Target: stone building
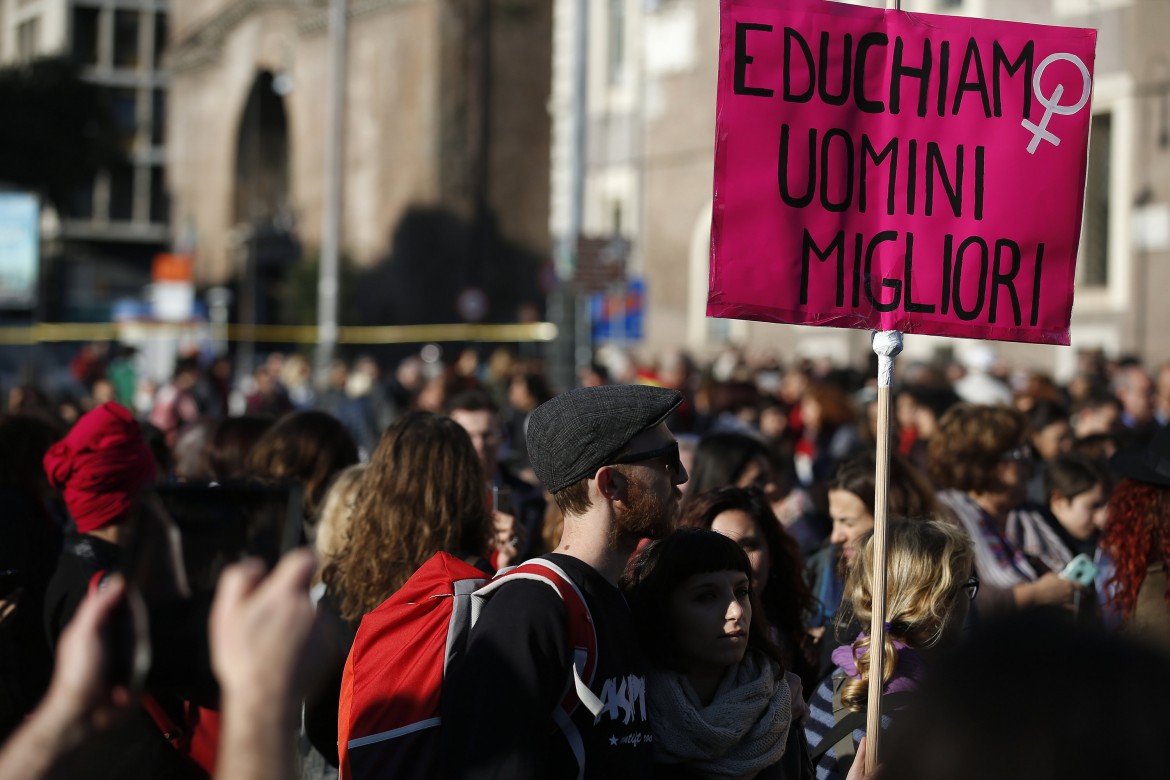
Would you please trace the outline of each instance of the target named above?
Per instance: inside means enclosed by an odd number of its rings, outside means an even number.
[[[718,68],[719,4],[708,0],[610,0],[588,3],[586,133],[582,232],[591,235],[617,234],[631,241],[630,273],[646,278],[648,301],[644,351],[650,355],[678,345],[706,355],[729,343],[862,365],[871,354],[866,332],[711,319],[705,317],[711,211],[716,78]],[[1077,347],[1101,347],[1110,355],[1137,353],[1151,363],[1170,359],[1170,343],[1159,337],[1170,325],[1170,310],[1159,304],[1159,292],[1170,287],[1170,58],[1163,32],[1170,23],[1170,4],[1162,0],[903,0],[902,9],[1099,29],[1087,193],[1072,324],[1073,349],[1002,343],[996,347],[1005,360],[1067,375],[1073,368]],[[916,336],[907,338],[904,360],[928,359],[940,352],[960,355],[971,346],[967,341]],[[577,37],[560,35],[554,55],[554,94],[565,91]],[[554,154],[554,183],[568,176],[568,156]],[[557,15],[572,19],[577,0],[557,0]],[[554,197],[553,227],[564,226],[564,206]]]
[[[545,0],[349,0],[342,182],[342,252],[360,268],[385,257],[402,216],[414,207],[438,207],[465,221],[489,213],[506,239],[539,256],[548,252],[549,136],[548,97],[550,81],[551,9]],[[176,244],[195,253],[197,280],[202,284],[222,284],[238,276],[252,237],[293,235],[298,246],[291,252],[313,258],[321,240],[329,92],[328,0],[184,0],[172,9],[171,44],[166,58],[172,80],[167,167]],[[277,266],[300,258],[278,257]]]

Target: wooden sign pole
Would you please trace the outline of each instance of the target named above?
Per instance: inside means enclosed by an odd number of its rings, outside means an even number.
[[[889,467],[891,445],[890,424],[892,404],[891,393],[894,359],[902,349],[902,334],[897,331],[881,331],[873,333],[873,348],[879,359],[878,372],[878,399],[875,495],[875,522],[873,533],[872,610],[870,632],[870,661],[866,735],[867,745],[865,768],[866,777],[872,775],[877,766],[879,751],[885,630],[887,554],[886,550],[887,534]]]
[[[881,732],[881,698],[883,687],[886,596],[889,467],[891,439],[890,422],[892,407],[891,389],[895,356],[902,351],[902,334],[897,331],[880,331],[873,334],[873,348],[878,357],[878,402],[875,490],[875,524],[873,534],[873,566],[871,587],[870,668],[867,708],[867,747],[864,770],[866,777],[872,776],[877,770]],[[887,0],[887,10],[900,10],[901,0]]]

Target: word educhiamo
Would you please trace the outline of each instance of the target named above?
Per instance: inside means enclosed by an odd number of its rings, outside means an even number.
[[[999,42],[993,43],[989,59],[973,38],[967,42],[954,84],[950,76],[954,63],[951,43],[923,39],[921,50],[907,56],[905,41],[895,35],[888,72],[888,91],[881,95],[866,94],[864,86],[867,63],[886,63],[884,49],[892,44],[885,33],[833,36],[822,31],[816,51],[798,30],[786,27],[779,34],[768,24],[736,23],[733,94],[773,100],[778,92],[785,103],[809,103],[815,98],[826,105],[845,106],[851,102],[861,113],[898,115],[906,109],[904,81],[918,86],[912,110],[919,116],[951,117],[974,112],[985,118],[1003,117],[1003,91],[1010,86],[1022,91],[1022,117],[1027,118],[1033,97],[1034,43],[1029,40],[1012,58]],[[814,207],[836,213],[882,208],[889,217],[898,214],[984,219],[986,151],[983,145],[943,147],[938,142],[896,138],[875,140],[867,133],[856,135],[840,128],[808,129],[806,139],[800,139],[787,122],[780,127],[777,176],[780,197],[787,206],[799,209]],[[1001,315],[1000,296],[1007,292],[1013,325],[1023,325],[1024,313],[1014,282],[1029,260],[1034,286],[1027,319],[1032,327],[1038,323],[1044,243],[1037,244],[1033,258],[1025,258],[1018,241],[947,234],[941,247],[941,289],[930,300],[913,298],[914,233],[887,229],[869,237],[855,232],[850,241],[845,229],[819,239],[804,229],[801,250],[800,304],[806,305],[813,257],[836,270],[836,306],[846,306],[846,283],[850,289],[849,303],[857,309],[862,294],[876,311],[953,314],[963,321],[982,319],[994,325]],[[879,297],[872,274],[873,258],[880,245],[899,241],[904,259],[902,279],[882,277],[879,282],[887,301]],[[762,47],[783,46],[783,72],[777,83],[763,83],[751,66]],[[961,279],[977,274],[978,291],[973,300],[963,301]],[[876,204],[869,201],[873,183],[885,193]],[[847,268],[846,253],[851,251],[852,269]]]

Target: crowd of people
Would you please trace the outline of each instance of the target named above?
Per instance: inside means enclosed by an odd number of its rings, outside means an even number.
[[[433,348],[386,368],[368,356],[336,363],[319,387],[304,356],[270,354],[249,377],[233,377],[229,361],[180,357],[170,380],[155,386],[135,375],[134,350],[84,347],[73,364],[75,384],[56,397],[28,383],[11,386],[0,433],[0,740],[0,777],[355,778],[397,776],[414,762],[444,777],[856,778],[865,775],[867,690],[875,674],[884,688],[879,778],[1170,776],[1165,716],[1155,704],[1170,659],[1170,369],[1085,351],[1070,382],[1002,367],[989,349],[975,349],[967,364],[900,364],[895,384],[885,562],[875,556],[877,394],[867,372],[729,350],[704,366],[679,353],[643,365],[624,352],[602,352],[567,391],[557,393],[539,360],[466,348],[445,364]],[[407,640],[400,605],[418,606],[410,583],[437,554],[490,583],[473,607],[460,647],[426,652]],[[433,685],[410,701],[372,696],[388,684],[370,659],[394,657],[393,679],[434,661]],[[405,730],[372,727],[391,709],[423,711],[433,693],[432,711]],[[884,601],[884,645],[873,649],[866,633],[876,601]],[[554,573],[492,579],[497,573],[534,559]],[[872,593],[873,571],[886,565],[886,594]],[[1114,720],[1120,707],[1141,716]]]

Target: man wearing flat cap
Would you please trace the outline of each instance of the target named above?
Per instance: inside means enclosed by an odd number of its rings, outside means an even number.
[[[662,537],[672,530],[686,472],[679,459],[678,446],[664,420],[684,400],[677,391],[645,386],[609,386],[572,390],[545,403],[532,412],[527,431],[528,450],[534,470],[565,516],[562,543],[544,559],[560,568],[585,598],[596,637],[596,668],[585,682],[595,698],[596,716],[581,702],[565,717],[560,703],[574,687],[567,606],[547,585],[525,579],[507,583],[485,604],[464,657],[448,671],[442,704],[443,750],[447,778],[644,778],[650,775],[652,740],[646,700],[645,665],[632,616],[617,583],[640,539]]]

